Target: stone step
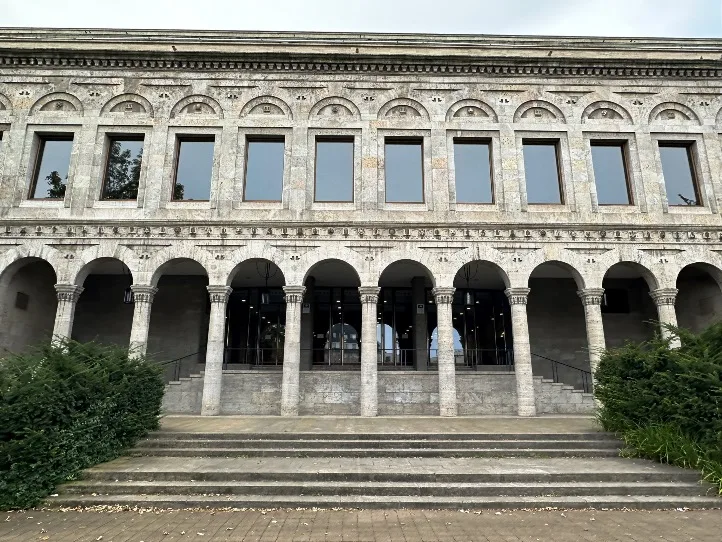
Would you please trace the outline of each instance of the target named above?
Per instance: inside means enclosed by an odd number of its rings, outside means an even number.
[[[314,482],[247,481],[201,482],[135,481],[115,482],[79,481],[63,485],[58,492],[63,495],[181,495],[232,495],[339,496],[421,496],[440,497],[459,496],[602,496],[606,495],[635,496],[667,495],[686,496],[698,496],[713,486],[705,487],[697,483],[661,482],[556,482],[469,483],[437,482]]]
[[[310,440],[293,440],[294,449],[317,449],[321,448],[354,449],[434,449],[438,450],[457,449],[474,449],[478,450],[499,449],[540,450],[549,449],[604,449],[609,448],[619,451],[621,442],[614,440],[452,440],[385,440]],[[231,448],[278,449],[288,448],[289,440],[207,439],[151,439],[140,441],[138,448],[157,448],[161,449],[182,448],[226,449]]]
[[[414,440],[454,441],[461,440],[493,440],[497,441],[506,440],[516,441],[521,440],[527,441],[536,440],[617,440],[616,434],[605,432],[552,433],[408,433],[390,432],[386,433],[370,432],[330,433],[314,432],[267,432],[261,433],[253,432],[249,433],[239,432],[185,432],[157,431],[150,434],[144,441],[153,440],[285,440],[289,441],[306,440]]]
[[[554,507],[559,508],[603,508],[668,509],[685,507],[699,509],[720,507],[720,498],[704,496],[560,496],[518,496],[514,497],[498,496],[474,497],[385,496],[355,495],[340,496],[286,495],[245,495],[240,498],[235,496],[171,495],[132,495],[92,496],[61,495],[47,499],[47,505],[61,507],[106,505],[110,506],[149,507],[178,509],[193,508],[360,508],[378,509],[387,508],[476,509],[509,509]]]
[[[270,449],[241,447],[228,448],[180,447],[168,448],[146,447],[139,446],[130,450],[129,455],[134,456],[193,457],[345,457],[450,457],[583,457],[614,457],[619,455],[619,450],[615,448],[560,448],[526,449],[491,448],[479,449],[457,448],[431,449],[421,448],[304,448],[299,447]]]

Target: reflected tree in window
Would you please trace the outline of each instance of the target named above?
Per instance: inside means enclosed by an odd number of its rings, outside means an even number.
[[[64,198],[66,190],[67,176],[63,179],[57,171],[52,171],[45,179],[48,183],[49,186],[48,191],[48,198]]]
[[[110,145],[103,199],[136,199],[137,197],[142,160],[143,146],[143,141],[113,140]]]

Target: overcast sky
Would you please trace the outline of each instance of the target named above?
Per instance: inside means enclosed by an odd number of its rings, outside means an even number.
[[[707,37],[722,37],[722,0],[201,0],[64,0],[0,0],[0,26],[199,29],[357,31],[507,34]]]

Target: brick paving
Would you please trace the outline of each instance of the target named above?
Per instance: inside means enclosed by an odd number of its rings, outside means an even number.
[[[697,511],[678,510],[674,511],[488,511],[360,510],[331,510],[145,511],[75,511],[33,510],[5,513],[0,524],[0,542],[48,542],[166,542],[170,541],[305,542],[327,541],[350,542],[403,542],[418,541],[451,542],[473,541],[496,542],[570,542],[589,541],[604,542],[633,541],[680,542],[684,541],[715,542],[722,540],[722,514],[719,510]]]

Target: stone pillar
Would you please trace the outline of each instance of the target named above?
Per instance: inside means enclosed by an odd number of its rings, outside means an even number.
[[[675,348],[679,348],[681,344],[678,337],[672,337],[672,334],[664,327],[664,323],[677,327],[677,320],[675,306],[676,296],[678,292],[678,288],[660,288],[649,292],[657,307],[659,321],[662,324],[661,331],[663,338],[671,338],[670,347]]]
[[[429,339],[427,332],[427,323],[425,277],[414,277],[412,280],[412,291],[413,315],[412,319],[413,323],[413,339],[415,367],[417,371],[425,371],[428,369]],[[424,304],[424,311],[419,313],[416,306],[420,304]]]
[[[208,331],[204,381],[201,415],[218,415],[220,411],[221,390],[222,386],[222,372],[224,356],[225,321],[227,305],[232,290],[229,286],[210,285],[206,287],[209,293],[211,306],[210,313]]]
[[[511,309],[515,374],[516,378],[518,412],[519,416],[536,416],[535,394],[529,337],[526,305],[530,288],[506,288],[505,293],[508,297]]]
[[[58,283],[55,287],[58,303],[57,302],[56,316],[53,333],[53,342],[57,343],[71,338],[75,309],[80,295],[85,288],[72,284],[66,284]]]
[[[457,403],[455,373],[455,364],[453,335],[452,304],[455,288],[451,287],[433,289],[437,311],[438,370],[439,380],[439,404],[441,416],[457,416]]]
[[[594,383],[594,374],[599,364],[601,354],[605,348],[605,339],[601,309],[601,303],[604,292],[604,288],[588,288],[577,291],[577,295],[581,298],[584,307],[586,328],[588,344],[590,368]]]
[[[305,298],[311,309],[308,313],[301,313],[301,352],[300,369],[303,371],[311,370],[313,361],[314,329],[313,312],[314,306],[313,302],[315,286],[315,277],[308,277],[306,280],[306,287]]]
[[[305,286],[284,286],[286,306],[286,314],[283,370],[282,379],[281,416],[297,416],[299,409],[300,358],[301,308],[305,290]]]
[[[130,286],[133,292],[134,309],[129,348],[129,357],[143,357],[146,353],[152,304],[158,289],[149,285],[134,285]]]
[[[378,368],[377,327],[377,306],[380,288],[375,286],[361,286],[359,291],[362,308],[361,353],[361,377],[360,400],[360,410],[361,416],[376,416],[378,409],[378,380],[377,376]]]

